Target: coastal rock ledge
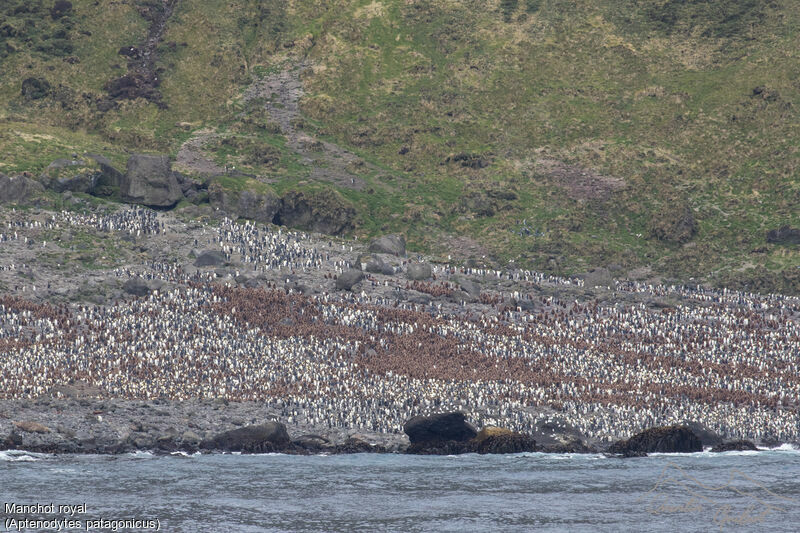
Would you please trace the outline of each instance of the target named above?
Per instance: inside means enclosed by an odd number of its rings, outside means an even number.
[[[651,428],[634,435],[629,439],[616,442],[607,449],[609,453],[630,457],[644,456],[649,453],[690,453],[703,451],[702,444],[700,439],[688,426],[682,425]]]
[[[468,453],[491,454],[530,452],[538,451],[535,440],[529,435],[513,432],[507,429],[494,427],[485,427],[479,433],[467,421],[463,412],[450,412],[424,416],[416,416],[408,420],[404,425],[404,430],[411,443],[405,453],[424,455],[451,455]]]
[[[290,446],[291,440],[285,426],[280,422],[270,421],[259,425],[253,425],[222,432],[209,439],[200,442],[200,448],[204,450],[214,450],[230,452],[260,453],[281,452]]]

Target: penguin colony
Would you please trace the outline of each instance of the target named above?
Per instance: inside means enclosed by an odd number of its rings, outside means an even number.
[[[189,274],[180,265],[153,262],[143,265],[145,277],[174,283],[170,288],[107,306],[37,304],[19,296],[0,296],[0,398],[34,398],[73,380],[89,382],[120,398],[223,398],[262,401],[279,410],[286,422],[400,433],[405,420],[419,413],[462,409],[474,420],[528,433],[544,419],[537,406],[555,407],[566,421],[588,436],[611,441],[647,427],[696,420],[731,438],[800,442],[800,299],[699,287],[651,285],[616,281],[613,291],[680,298],[681,304],[657,311],[640,304],[563,301],[524,290],[535,284],[581,286],[581,280],[558,278],[526,270],[505,271],[434,264],[435,283],[429,291],[451,291],[457,274],[515,281],[516,291],[484,295],[484,304],[443,309],[440,304],[410,304],[368,289],[377,285],[405,288],[407,281],[391,276],[368,277],[360,293],[343,292],[302,295],[287,289],[238,287],[218,281],[215,271],[199,269]],[[350,266],[331,250],[348,244],[312,241],[308,234],[225,220],[218,227],[206,227],[196,246],[214,245],[245,269],[261,273],[321,270],[335,275]],[[0,244],[28,238],[26,230],[80,226],[135,235],[155,235],[172,231],[159,214],[145,209],[129,209],[113,215],[53,214],[47,221],[8,222],[0,235]],[[113,274],[125,279],[143,272],[120,267]],[[514,305],[528,300],[536,306]]]

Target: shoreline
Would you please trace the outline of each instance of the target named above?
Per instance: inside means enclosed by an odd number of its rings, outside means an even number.
[[[361,453],[384,453],[430,455],[516,453],[523,452],[587,454],[600,453],[618,457],[638,457],[641,453],[610,453],[609,449],[623,441],[604,443],[581,435],[569,426],[547,427],[549,433],[513,434],[518,440],[481,447],[473,441],[435,441],[413,445],[406,434],[371,431],[363,428],[335,428],[300,420],[288,425],[279,411],[262,402],[236,402],[224,400],[189,400],[180,402],[160,399],[146,401],[105,398],[73,398],[61,399],[42,397],[35,400],[0,400],[0,451],[17,451],[63,455],[123,455],[128,453],[145,452],[154,454],[281,453],[289,455],[327,455]],[[268,436],[254,447],[246,445],[240,450],[230,449],[230,434],[241,434],[264,425],[276,428],[285,436],[278,439]],[[704,434],[701,424],[693,424],[704,451],[708,451],[716,444],[731,440],[708,431]],[[757,451],[767,451],[783,447],[800,448],[798,443],[756,441]]]

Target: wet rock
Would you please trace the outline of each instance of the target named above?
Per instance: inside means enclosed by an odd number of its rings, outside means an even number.
[[[216,435],[212,439],[201,441],[200,447],[207,450],[238,451],[252,453],[274,452],[282,450],[289,445],[291,441],[284,425],[278,422],[272,421],[259,425],[253,425],[224,432]]]
[[[698,422],[690,421],[683,424],[683,425],[687,426],[700,440],[703,447],[711,446],[712,447],[722,444],[723,438],[705,425]]]
[[[398,256],[405,256],[406,252],[406,244],[405,237],[401,235],[384,235],[372,241],[369,246],[369,251],[375,253],[383,253]]]
[[[336,446],[335,449],[336,453],[348,454],[357,453],[382,453],[386,450],[381,446],[376,445],[374,446],[362,438],[355,436],[351,436],[343,443]]]
[[[719,444],[711,449],[711,451],[716,453],[732,451],[757,451],[758,449],[753,442],[746,440],[737,440],[735,441],[730,441]]]
[[[337,290],[352,290],[353,286],[359,282],[365,277],[362,271],[355,269],[351,269],[343,272],[336,278],[335,286]]]
[[[135,203],[153,207],[172,207],[183,197],[180,186],[171,168],[169,157],[165,155],[159,156],[136,154],[130,157],[127,164],[127,170],[120,183],[120,191],[123,201],[130,203]]]
[[[469,450],[481,454],[505,454],[510,453],[533,452],[538,450],[535,439],[531,436],[506,430],[506,432],[501,433],[491,434],[479,440],[476,438]]]
[[[702,445],[698,436],[693,433],[689,427],[676,425],[672,426],[652,428],[639,433],[629,439],[616,442],[607,450],[611,453],[620,454],[633,453],[690,453],[702,451]]]
[[[23,439],[21,435],[15,431],[12,431],[0,444],[0,449],[15,449],[20,448],[23,444]]]
[[[314,434],[309,434],[307,435],[302,435],[293,440],[293,443],[297,446],[309,452],[317,452],[326,451],[334,447],[333,446],[329,439],[323,436]]]
[[[473,426],[466,421],[465,413],[460,412],[451,412],[427,416],[419,415],[411,418],[404,424],[403,429],[408,436],[412,445],[440,441],[448,441],[465,442],[477,436],[477,432]]]
[[[432,276],[432,269],[430,265],[426,263],[413,263],[407,266],[406,274],[407,278],[411,280],[429,280]]]

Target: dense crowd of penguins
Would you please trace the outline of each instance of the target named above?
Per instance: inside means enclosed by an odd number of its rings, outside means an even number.
[[[324,293],[308,296],[270,286],[254,288],[216,282],[213,269],[185,271],[180,264],[144,264],[147,277],[178,283],[144,297],[126,299],[107,306],[37,304],[18,296],[0,296],[0,398],[34,398],[74,379],[95,384],[113,395],[128,398],[221,398],[265,401],[283,413],[285,421],[399,433],[405,420],[418,413],[463,409],[478,423],[498,425],[529,432],[543,419],[537,406],[559,408],[564,419],[589,436],[610,440],[629,435],[644,427],[696,420],[727,436],[786,442],[800,441],[800,298],[694,287],[617,283],[611,290],[679,298],[679,305],[655,310],[641,304],[564,301],[525,290],[528,284],[580,286],[582,282],[523,270],[506,271],[435,264],[436,285],[449,291],[455,275],[515,281],[513,293],[496,295],[497,305],[476,305],[471,313],[450,312],[435,304],[410,304],[367,291]],[[218,226],[208,226],[192,238],[196,248],[217,247],[247,271],[288,273],[318,269],[337,274],[350,266],[344,258],[351,245],[342,241],[313,240],[305,233],[225,220]],[[8,221],[0,241],[25,239],[29,229],[83,226],[140,236],[163,234],[170,230],[160,214],[144,209],[129,209],[108,216],[57,213],[45,221]],[[403,286],[408,283],[398,276],[369,278],[366,283]],[[531,308],[502,304],[508,298],[537,301]],[[141,269],[117,268],[120,278],[142,274]]]

